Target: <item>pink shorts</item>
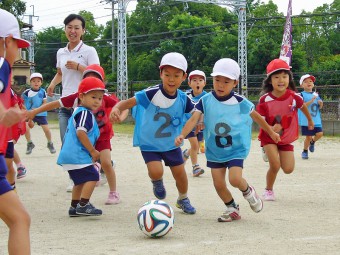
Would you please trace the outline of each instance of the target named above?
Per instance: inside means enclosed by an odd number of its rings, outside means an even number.
[[[95,149],[100,152],[103,150],[108,149],[111,151],[112,147],[111,149],[111,145],[110,140],[99,140],[96,142]]]
[[[291,144],[276,144],[278,149],[280,151],[294,151],[294,146]],[[274,144],[276,143],[265,143],[261,141],[261,147],[263,147],[268,144]]]

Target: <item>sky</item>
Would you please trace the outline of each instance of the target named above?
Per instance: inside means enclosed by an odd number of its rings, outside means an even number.
[[[34,15],[39,17],[32,17],[32,22],[34,26],[34,30],[37,32],[41,31],[45,28],[52,26],[59,27],[63,27],[63,21],[66,16],[71,13],[77,13],[81,10],[87,10],[93,13],[96,23],[104,25],[107,21],[111,19],[112,14],[111,9],[111,4],[109,0],[27,0],[23,0],[26,4],[26,15],[33,15],[33,8],[34,10]],[[329,4],[335,1],[333,0],[308,0],[308,4],[302,0],[292,0],[292,9],[293,15],[299,15],[303,10],[308,11],[313,11],[316,7],[321,6],[326,3]],[[288,4],[288,0],[272,0],[278,6],[278,10],[286,15]],[[128,12],[132,12],[137,4],[136,0],[131,0],[127,7]],[[29,24],[29,17],[25,16],[23,20]],[[266,3],[270,0],[261,0]]]

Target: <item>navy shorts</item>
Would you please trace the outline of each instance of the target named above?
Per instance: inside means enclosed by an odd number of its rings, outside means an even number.
[[[234,166],[243,168],[243,164],[244,160],[242,159],[235,159],[225,162],[215,162],[207,161],[207,167],[212,168],[227,168],[236,167]]]
[[[199,142],[203,141],[203,132],[199,132],[196,136],[195,133],[196,132],[192,131],[184,138],[187,139],[193,137],[197,137],[197,138]]]
[[[99,181],[99,174],[97,170],[95,169],[94,165],[89,165],[89,166],[79,169],[73,170],[69,170],[68,172],[70,177],[76,186],[90,181]]]
[[[46,125],[48,124],[47,117],[45,116],[37,116],[33,118],[33,122],[37,123],[39,126],[42,125]]]
[[[6,175],[8,170],[7,169],[6,162],[5,162],[3,154],[0,154],[0,195],[4,194],[12,190],[12,188],[8,181],[7,182]]]
[[[301,134],[304,136],[314,136],[316,133],[323,132],[322,127],[314,127],[314,129],[313,130],[309,130],[307,126],[301,126]]]
[[[14,145],[13,141],[9,142],[8,141],[6,153],[5,155],[5,158],[12,159],[14,158]]]
[[[161,161],[163,160],[166,166],[177,166],[183,164],[184,162],[181,148],[177,148],[175,149],[170,151],[162,152],[155,152],[145,151],[141,151],[143,157],[146,164],[152,161]]]

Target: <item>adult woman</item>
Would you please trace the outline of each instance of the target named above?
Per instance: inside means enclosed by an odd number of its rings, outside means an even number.
[[[85,32],[85,21],[82,16],[75,14],[71,14],[64,19],[65,30],[65,34],[68,40],[68,43],[65,48],[59,49],[57,53],[57,72],[47,89],[47,94],[51,97],[57,84],[62,83],[62,96],[66,96],[72,93],[77,92],[79,84],[82,79],[83,72],[88,65],[95,64],[100,64],[98,55],[94,47],[89,46],[83,43],[82,38]],[[59,111],[59,118],[60,136],[62,142],[67,126],[68,120],[72,114],[72,109],[61,107]]]

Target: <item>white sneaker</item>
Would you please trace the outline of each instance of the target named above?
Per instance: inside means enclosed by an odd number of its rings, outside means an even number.
[[[262,157],[265,162],[268,162],[269,161],[267,156],[263,147],[262,148]]]
[[[69,180],[69,184],[66,189],[66,192],[72,192],[74,185],[73,181],[70,179]]]
[[[241,218],[239,210],[239,206],[237,204],[237,208],[232,207],[228,207],[226,211],[219,217],[218,218],[218,222],[230,222],[234,220],[240,220]]]
[[[249,187],[251,191],[248,195],[244,196],[244,197],[249,203],[252,210],[257,213],[261,211],[263,208],[263,201],[260,199],[255,190],[254,187],[250,186]]]

